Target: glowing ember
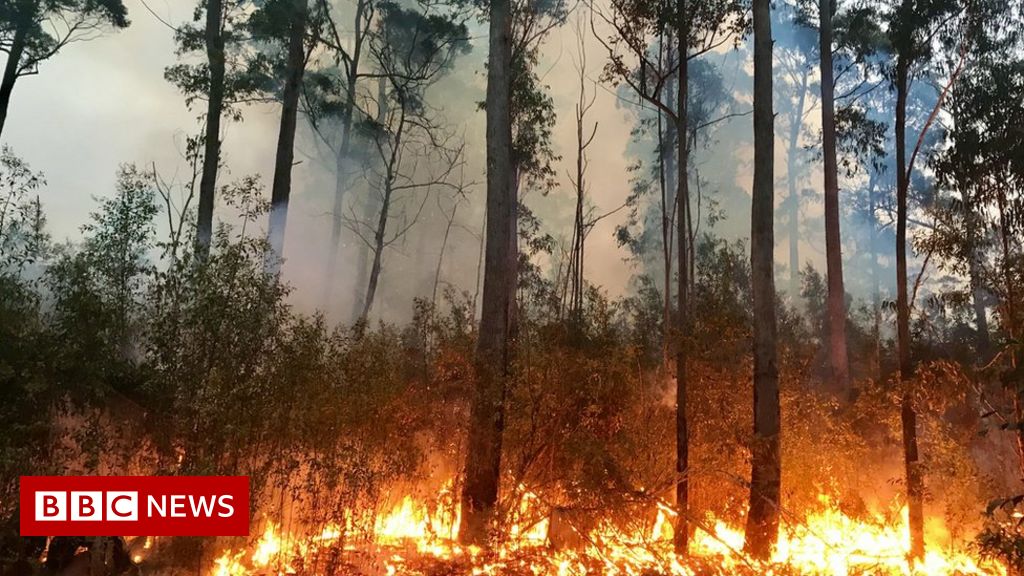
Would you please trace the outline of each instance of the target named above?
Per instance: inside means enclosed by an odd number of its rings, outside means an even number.
[[[427,573],[431,563],[452,563],[452,572],[479,575],[511,572],[564,576],[600,573],[614,575],[671,574],[677,576],[701,574],[804,574],[846,576],[855,574],[952,576],[973,575],[1007,575],[1004,567],[980,561],[961,549],[932,547],[911,572],[907,562],[908,543],[905,510],[896,524],[885,522],[886,515],[855,519],[845,514],[827,497],[820,498],[821,509],[807,516],[804,522],[784,524],[771,564],[760,564],[742,554],[743,532],[715,518],[707,518],[693,536],[688,558],[677,558],[671,551],[673,510],[665,504],[660,505],[650,533],[627,534],[610,523],[603,523],[582,537],[583,545],[575,549],[553,550],[549,545],[550,518],[538,515],[539,497],[521,486],[517,505],[509,515],[514,521],[506,530],[507,540],[489,553],[457,545],[458,506],[440,506],[438,502],[451,502],[449,483],[431,504],[406,495],[386,513],[378,516],[366,547],[347,548],[372,559],[365,572],[391,575]],[[268,524],[250,552],[227,549],[214,563],[211,576],[239,576],[299,573],[293,566],[305,566],[305,573],[317,573],[301,561],[336,542],[344,531],[332,524],[315,536],[280,535],[275,524]],[[929,542],[946,540],[943,523],[931,519]]]

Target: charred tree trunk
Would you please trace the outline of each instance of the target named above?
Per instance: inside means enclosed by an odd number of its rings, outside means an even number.
[[[486,544],[488,528],[496,508],[499,487],[506,384],[510,371],[510,321],[513,272],[508,266],[512,244],[508,241],[516,227],[514,220],[516,198],[512,187],[510,91],[511,33],[511,0],[491,0],[489,8],[489,53],[486,113],[487,198],[485,264],[481,319],[476,356],[476,387],[471,406],[468,443],[461,502],[460,540],[467,544]]]
[[[688,448],[687,394],[688,384],[688,345],[690,334],[688,260],[690,251],[688,222],[689,202],[688,173],[689,149],[687,107],[688,81],[688,62],[687,39],[689,35],[687,24],[687,0],[679,0],[679,60],[677,98],[676,140],[678,148],[676,208],[677,230],[677,299],[676,368],[676,509],[677,515],[674,530],[674,549],[677,554],[683,555],[687,552],[689,532],[687,517],[689,497],[688,466],[689,459]]]
[[[205,39],[209,70],[209,84],[204,143],[203,167],[200,183],[197,219],[196,246],[196,254],[202,260],[208,256],[212,239],[213,212],[215,203],[216,183],[220,159],[220,130],[225,94],[225,44],[222,27],[223,13],[223,0],[207,0]]]
[[[21,59],[26,45],[27,30],[24,25],[19,25],[13,37],[2,79],[0,83],[0,134],[1,136],[6,122],[11,98],[15,84],[20,74]]]
[[[820,19],[820,59],[824,178],[824,209],[826,244],[827,282],[828,289],[827,302],[829,325],[829,356],[833,388],[843,396],[848,396],[850,385],[846,329],[846,313],[840,226],[838,174],[834,104],[834,89],[832,55],[832,0],[821,0],[819,9]]]
[[[282,99],[280,126],[276,153],[268,231],[268,241],[270,248],[266,268],[273,273],[279,272],[283,251],[288,208],[291,191],[291,175],[294,158],[294,144],[299,100],[306,61],[305,38],[308,16],[307,0],[293,0],[287,52],[287,61]]]
[[[910,556],[914,561],[924,556],[923,505],[923,477],[919,460],[917,438],[917,416],[914,400],[913,378],[914,368],[911,352],[910,331],[910,305],[908,299],[907,253],[907,221],[909,177],[906,158],[906,111],[909,69],[908,57],[901,52],[897,55],[896,72],[896,96],[895,126],[897,179],[896,265],[897,287],[897,341],[900,377],[903,388],[901,403],[901,418],[909,519],[910,545]],[[912,4],[908,9],[905,1],[904,10],[913,10]]]
[[[754,172],[752,190],[751,256],[753,309],[753,381],[754,431],[751,447],[752,466],[749,511],[747,519],[745,550],[756,558],[767,559],[770,555],[778,533],[781,470],[780,461],[780,410],[776,342],[776,325],[773,259],[774,237],[774,183],[773,170],[774,146],[772,92],[772,44],[769,0],[753,0],[754,64],[753,122],[754,126]]]

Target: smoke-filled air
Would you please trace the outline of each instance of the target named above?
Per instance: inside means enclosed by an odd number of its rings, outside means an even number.
[[[1014,576],[1024,568],[1024,0],[0,0],[0,573],[4,576],[799,576]],[[151,534],[27,529],[26,481],[39,476],[248,477],[248,536]]]

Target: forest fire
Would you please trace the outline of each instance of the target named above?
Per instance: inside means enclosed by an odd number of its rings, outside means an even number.
[[[700,523],[691,541],[688,558],[677,558],[672,552],[672,508],[660,503],[654,520],[646,530],[629,533],[608,521],[580,537],[581,545],[570,548],[554,548],[549,537],[550,519],[512,524],[506,528],[507,538],[493,551],[457,544],[458,511],[445,510],[407,494],[375,520],[373,534],[360,537],[332,524],[311,537],[289,533],[270,521],[248,548],[223,550],[207,576],[247,576],[259,574],[323,574],[322,559],[335,549],[352,558],[343,564],[354,574],[438,574],[442,573],[559,575],[602,574],[635,576],[645,574],[796,574],[842,576],[861,574],[924,574],[935,576],[1008,574],[1001,564],[979,560],[967,547],[951,541],[942,519],[929,517],[927,524],[929,541],[934,543],[911,571],[908,563],[909,542],[905,507],[859,519],[846,514],[828,497],[820,496],[820,509],[807,513],[800,522],[794,518],[784,522],[775,551],[769,563],[756,561],[743,553],[744,535],[741,529],[709,516]],[[518,510],[520,518],[536,518],[537,496],[524,490]]]
[[[0,0],[0,408],[0,576],[1024,576],[1024,0],[186,0]]]

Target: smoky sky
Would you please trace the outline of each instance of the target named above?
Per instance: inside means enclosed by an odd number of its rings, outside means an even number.
[[[125,0],[132,23],[129,29],[70,46],[40,67],[39,74],[19,79],[13,97],[4,142],[35,169],[44,173],[47,184],[41,195],[51,232],[56,240],[77,240],[97,197],[109,196],[114,190],[117,168],[122,162],[154,167],[168,181],[185,181],[189,171],[183,156],[186,137],[199,133],[201,102],[190,111],[178,89],[164,79],[164,69],[177,61],[171,26],[190,20],[194,7],[192,0],[147,0],[149,9],[139,0]],[[428,93],[454,131],[465,135],[467,152],[464,179],[474,183],[456,220],[442,267],[442,284],[471,292],[476,282],[484,197],[484,113],[478,107],[485,87],[486,29],[473,27],[472,53],[458,60],[454,71]],[[553,149],[560,158],[554,166],[559,186],[549,193],[529,192],[525,200],[542,220],[545,232],[563,238],[570,235],[575,196],[567,174],[575,169],[576,135],[574,108],[578,99],[577,44],[572,15],[569,22],[552,33],[542,48],[538,73],[553,99],[558,118],[553,134]],[[317,161],[315,148],[308,134],[299,138],[285,249],[285,275],[297,287],[292,299],[310,308],[318,305],[323,286],[324,256],[329,235],[330,175],[326,165]],[[629,167],[636,159],[629,146],[638,111],[616,96],[616,89],[598,81],[607,53],[586,30],[586,85],[596,98],[587,123],[597,122],[597,134],[589,151],[588,194],[596,215],[619,208],[630,191]],[[381,307],[374,309],[383,319],[407,316],[412,296],[422,296],[437,259],[443,230],[437,215],[425,217],[410,243],[390,249],[385,256]],[[246,106],[242,122],[229,122],[224,132],[224,181],[250,174],[260,174],[269,194],[279,114],[275,104]],[[625,210],[601,220],[587,238],[586,277],[614,297],[627,292],[636,267],[626,260],[627,252],[616,244],[614,230],[626,217]],[[746,192],[750,187],[752,150],[722,137],[713,140],[701,155],[717,155],[700,177]],[[739,206],[714,231],[726,237],[743,238],[749,235],[749,206]],[[359,289],[346,267],[351,265],[353,252],[343,250],[336,292],[342,301]],[[784,197],[785,155],[780,135],[776,145],[776,202]],[[749,75],[749,63],[725,50],[709,57]],[[808,239],[803,241],[806,258],[817,263],[824,259]],[[733,118],[733,132],[750,132],[750,116]],[[716,174],[715,165],[727,161],[740,167],[727,176]],[[786,260],[785,238],[777,231],[777,261]],[[804,186],[818,189],[820,171],[813,169]],[[813,215],[821,210],[812,204],[804,212]],[[810,125],[816,125],[815,112],[808,115]],[[738,96],[740,107],[750,105]]]

